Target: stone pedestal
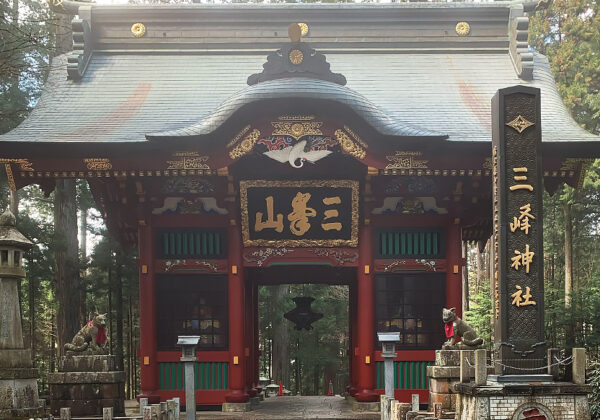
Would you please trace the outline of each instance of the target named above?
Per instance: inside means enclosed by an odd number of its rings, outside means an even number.
[[[123,415],[125,395],[124,390],[125,372],[115,370],[116,362],[116,356],[102,355],[88,355],[84,356],[64,356],[59,362],[59,372],[51,374],[49,378],[51,403],[51,412],[58,415],[60,408],[67,407],[71,408],[71,412],[73,416],[92,415],[102,415],[104,407],[112,407],[115,415]]]
[[[10,350],[0,350],[0,419],[28,419],[32,417],[40,417],[43,413],[43,408],[38,398],[38,391],[37,384],[38,370],[32,367],[31,358],[31,353],[29,349],[14,349]]]
[[[442,403],[442,410],[454,411],[456,403],[456,393],[453,386],[460,382],[460,359],[461,351],[457,350],[437,350],[435,365],[427,367],[427,374],[429,378],[429,389],[430,393],[429,398],[430,411],[433,411],[433,403]],[[467,358],[469,363],[474,366],[474,351],[470,350],[463,350],[462,353]],[[469,376],[474,377],[474,368],[470,368]]]
[[[485,386],[478,386],[473,383],[462,383],[455,385],[458,393],[456,420],[500,420],[525,418],[524,412],[530,412],[537,409],[538,415],[549,420],[590,420],[590,415],[587,395],[590,391],[590,386],[577,384],[556,382],[508,383],[495,382],[490,380]]]

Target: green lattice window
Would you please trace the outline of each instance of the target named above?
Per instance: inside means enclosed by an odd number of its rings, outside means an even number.
[[[195,390],[226,390],[228,386],[227,380],[228,376],[228,362],[199,362],[195,364]],[[160,389],[165,390],[181,390],[185,389],[185,385],[184,364],[179,362],[164,362],[159,364],[159,371]]]
[[[428,387],[427,366],[435,365],[433,361],[394,361],[394,389],[404,390],[421,389],[427,389]],[[376,362],[376,377],[377,389],[385,389],[385,373],[384,362]]]
[[[387,229],[377,231],[375,249],[379,258],[445,258],[444,233],[442,229],[424,229]]]
[[[157,254],[159,258],[208,258],[217,259],[226,257],[226,251],[225,230],[219,229],[164,229],[157,232]]]

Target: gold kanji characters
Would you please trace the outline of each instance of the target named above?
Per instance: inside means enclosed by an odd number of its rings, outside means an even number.
[[[510,228],[511,232],[515,232],[518,229],[523,230],[527,236],[529,232],[530,224],[530,219],[532,220],[536,218],[531,212],[531,204],[529,203],[520,208],[520,214],[518,218],[515,216],[512,223],[510,223]]]
[[[512,262],[511,267],[518,271],[523,265],[526,269],[526,273],[529,273],[530,269],[530,265],[532,261],[535,254],[534,252],[529,250],[529,245],[527,244],[524,253],[518,250],[514,250],[515,256],[511,258]]]
[[[292,200],[292,206],[293,210],[287,217],[290,222],[290,229],[293,234],[297,236],[302,236],[309,230],[311,226],[307,218],[316,216],[316,210],[306,206],[311,197],[311,193],[304,193],[298,192]]]
[[[527,175],[519,175],[522,174],[526,174],[529,170],[525,167],[519,167],[517,168],[513,168],[513,172],[518,175],[514,175],[514,181],[519,182],[527,181]],[[510,191],[513,191],[523,189],[533,191],[533,186],[529,184],[525,183],[521,183],[509,187]]]
[[[339,222],[329,222],[325,223],[325,220],[335,218],[339,216],[339,212],[335,208],[330,210],[325,210],[324,213],[323,223],[321,225],[324,231],[335,230],[340,231],[342,228],[342,224]],[[338,195],[333,197],[326,197],[322,200],[324,204],[328,206],[337,204],[341,204],[341,199]]]
[[[255,227],[255,231],[259,232],[266,228],[276,229],[274,230],[280,234],[283,230],[283,216],[281,213],[277,214],[276,220],[274,217],[273,210],[273,196],[269,196],[265,198],[267,210],[267,220],[263,221],[263,212],[256,212]]]
[[[525,293],[523,296],[523,291],[521,285],[515,285],[517,291],[510,296],[513,298],[512,304],[518,307],[523,306],[536,305],[535,301],[531,300],[532,296],[531,294],[530,287],[525,287]]]

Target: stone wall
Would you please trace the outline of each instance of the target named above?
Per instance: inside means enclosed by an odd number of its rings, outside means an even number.
[[[538,408],[541,414],[546,416],[547,420],[587,420],[591,419],[586,393],[587,387],[564,383],[553,383],[543,385],[531,384],[515,385],[509,384],[504,386],[499,384],[476,387],[472,384],[462,384],[457,387],[461,392],[457,398],[456,415],[456,420],[510,420],[523,418],[519,413],[525,409]]]

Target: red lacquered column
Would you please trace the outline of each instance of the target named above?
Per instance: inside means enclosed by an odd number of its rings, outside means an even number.
[[[158,403],[161,399],[156,392],[158,389],[158,364],[156,360],[157,342],[156,309],[155,277],[152,269],[154,257],[154,249],[155,243],[150,226],[140,226],[138,231],[139,237],[140,273],[140,293],[139,297],[140,305],[140,354],[141,392],[138,398],[148,398],[149,403]]]
[[[446,307],[449,308],[455,307],[458,316],[462,318],[462,251],[461,228],[459,224],[455,224],[448,227],[447,231],[446,250],[447,265],[446,292]]]
[[[358,365],[360,361],[359,356],[355,354],[355,348],[358,348],[358,339],[357,334],[358,330],[357,325],[357,283],[353,281],[349,287],[349,312],[350,334],[349,352],[350,384],[348,388],[349,394],[353,396],[358,392]]]
[[[379,400],[379,395],[374,391],[375,385],[374,379],[375,375],[374,344],[374,292],[373,265],[373,253],[372,228],[370,224],[365,223],[360,232],[359,245],[360,251],[358,273],[358,297],[357,301],[358,305],[357,315],[359,356],[358,364],[358,391],[355,395],[356,400],[360,402],[373,402]]]
[[[229,390],[225,398],[227,402],[236,403],[243,403],[248,401],[249,397],[245,390],[245,365],[246,359],[244,349],[244,276],[242,257],[242,241],[241,232],[234,219],[232,219],[228,231],[228,258],[229,264],[228,287],[229,325],[229,351],[230,355],[229,366]]]
[[[254,326],[253,296],[252,285],[246,283],[244,288],[245,290],[245,300],[246,304],[245,309],[245,347],[244,349],[246,361],[245,372],[245,379],[246,389],[249,397],[255,397],[257,394],[256,389],[253,388],[253,380],[254,376],[253,372],[254,366]]]

